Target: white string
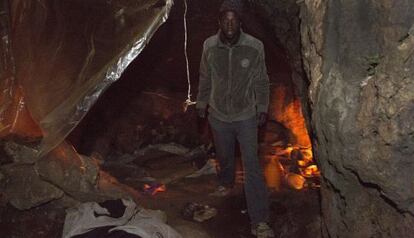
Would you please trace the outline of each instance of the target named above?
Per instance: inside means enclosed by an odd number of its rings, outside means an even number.
[[[184,0],[185,9],[183,18],[184,24],[185,37],[184,42],[184,53],[186,61],[186,69],[188,86],[188,90],[187,99],[184,104],[184,112],[186,112],[188,107],[188,106],[196,104],[196,102],[191,101],[191,84],[190,80],[189,63],[187,49],[187,7],[187,0]]]

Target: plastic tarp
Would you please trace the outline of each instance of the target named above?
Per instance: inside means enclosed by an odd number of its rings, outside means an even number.
[[[119,79],[126,67],[138,56],[160,25],[167,20],[173,1],[169,0],[6,0],[0,2],[0,90],[0,137],[14,135],[34,141],[40,155],[44,155],[63,141],[68,134],[75,128],[98,98],[110,84]]]

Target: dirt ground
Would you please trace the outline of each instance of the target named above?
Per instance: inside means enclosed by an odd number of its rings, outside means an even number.
[[[231,195],[225,198],[209,197],[208,193],[212,192],[217,184],[215,174],[191,178],[182,178],[167,184],[165,192],[161,192],[154,195],[142,195],[138,203],[145,208],[163,210],[167,215],[169,224],[174,228],[199,231],[215,238],[244,237],[251,237],[248,215],[245,211],[246,207],[241,183],[235,186]],[[315,189],[293,190],[282,183],[279,191],[272,191],[270,195],[271,199],[271,213],[270,222],[278,237],[318,237],[320,228],[319,213],[319,191]],[[25,211],[20,211],[8,205],[0,207],[0,237],[23,238],[61,237],[65,214],[65,201],[58,201]],[[194,166],[191,162],[184,162],[179,156],[159,154],[152,158],[146,165],[146,174],[161,181],[173,174],[185,173]],[[204,222],[198,222],[185,219],[182,214],[182,210],[188,202],[195,202],[216,208],[218,212],[216,216]],[[107,171],[117,176],[120,181],[138,190],[142,189],[143,184],[135,174],[129,171],[139,171],[139,167],[132,163],[127,165],[105,166]]]

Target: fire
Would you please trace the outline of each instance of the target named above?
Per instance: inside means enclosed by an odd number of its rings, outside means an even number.
[[[163,184],[159,184],[157,183],[152,185],[146,184],[144,184],[143,189],[143,193],[147,195],[152,195],[153,197],[156,193],[161,192],[165,192],[166,190],[166,186]]]
[[[306,180],[303,176],[294,173],[290,173],[286,175],[285,178],[289,187],[299,190],[304,188]]]
[[[282,179],[281,179],[284,172],[283,166],[280,163],[277,157],[271,157],[270,160],[264,170],[266,182],[269,188],[276,191],[279,191],[281,186]]]
[[[307,130],[305,120],[302,111],[301,103],[299,98],[291,99],[287,93],[289,90],[285,87],[281,86],[274,89],[272,95],[277,98],[272,98],[272,117],[277,121],[281,123],[288,129],[289,129],[294,136],[292,144],[299,147],[306,148],[311,148],[311,143],[310,138]],[[290,103],[285,104],[288,100]]]
[[[278,86],[273,89],[271,102],[272,114],[272,118],[283,125],[291,134],[291,138],[287,138],[290,144],[283,146],[278,142],[274,142],[272,146],[274,157],[269,161],[265,169],[267,183],[270,187],[274,187],[278,190],[280,177],[283,177],[285,184],[294,189],[300,190],[306,187],[319,187],[315,183],[320,175],[318,168],[313,159],[313,155],[311,142],[304,118],[300,101],[298,97],[293,97],[287,93],[288,89],[283,86]]]
[[[309,166],[301,170],[302,174],[304,177],[308,177],[319,176],[320,174],[320,173],[316,165],[313,165]]]

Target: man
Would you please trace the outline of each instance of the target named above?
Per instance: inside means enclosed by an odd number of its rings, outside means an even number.
[[[236,138],[239,142],[245,174],[245,182],[244,187],[248,211],[252,226],[252,234],[258,237],[274,237],[273,231],[267,224],[269,212],[268,207],[268,194],[258,156],[257,127],[263,125],[266,120],[269,101],[269,83],[265,64],[263,44],[257,39],[241,31],[241,23],[242,7],[239,1],[225,0],[220,8],[219,25],[220,31],[215,35],[210,37],[204,42],[203,51],[200,67],[200,77],[196,108],[200,117],[204,118],[206,114],[206,108],[209,104],[209,114],[208,118],[213,134],[217,156],[220,167],[218,175],[220,185],[213,194],[223,196],[228,195],[229,189],[233,186],[235,174],[235,148]]]

